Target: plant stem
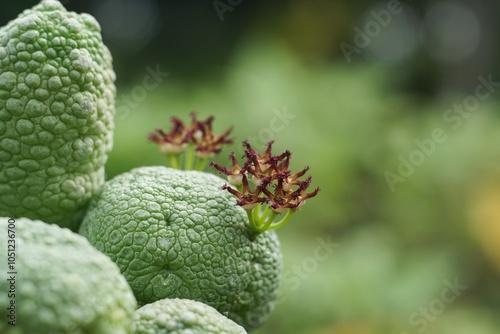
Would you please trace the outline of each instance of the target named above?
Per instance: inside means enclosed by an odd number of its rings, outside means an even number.
[[[195,148],[194,144],[189,143],[188,146],[186,154],[184,170],[190,170],[193,168],[193,164]]]
[[[264,222],[272,211],[269,206],[266,206],[260,218],[261,221]]]
[[[258,228],[260,228],[260,219],[261,204],[258,204],[251,210],[252,214],[252,221],[254,225]]]
[[[258,234],[260,233],[259,229],[256,224],[256,223],[253,218],[253,210],[245,210],[247,214],[249,222],[249,225],[250,229]]]
[[[289,209],[286,214],[281,220],[274,224],[269,226],[267,229],[270,230],[277,229],[283,227],[289,220],[295,212],[297,210]]]
[[[207,164],[207,160],[209,159],[202,158],[198,158],[198,160],[196,166],[196,170],[199,171],[203,171],[205,168]]]
[[[169,154],[168,156],[169,162],[172,168],[181,170],[181,167],[180,158],[178,154]]]
[[[271,228],[269,227],[273,225],[272,224],[276,216],[278,216],[278,213],[274,211],[272,211],[268,216],[266,220],[264,220],[261,229],[263,233],[265,231]]]

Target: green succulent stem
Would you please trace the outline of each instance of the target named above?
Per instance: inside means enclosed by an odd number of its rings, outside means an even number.
[[[287,224],[290,219],[297,210],[291,209],[289,209],[283,218],[279,221],[274,224],[273,224],[267,229],[271,230],[280,228]]]
[[[198,159],[195,170],[196,169],[198,171],[204,171],[207,165],[207,159],[199,158]]]
[[[252,224],[259,228],[258,223],[260,220],[260,218],[261,204],[257,204],[254,208],[250,210],[251,214],[251,219],[250,224]]]
[[[189,143],[187,148],[185,160],[184,170],[192,170],[193,168],[194,161],[195,155],[195,145],[191,143]]]
[[[257,234],[260,234],[266,231],[280,228],[287,224],[291,217],[292,217],[296,210],[292,209],[288,209],[282,219],[276,220],[276,218],[281,214],[271,209],[267,204],[263,210],[262,204],[257,204],[254,208],[246,210],[249,222],[249,228]]]
[[[269,229],[274,220],[278,215],[278,213],[273,211],[264,218],[261,222],[261,230],[263,230],[264,231]]]
[[[274,211],[271,210],[269,206],[266,206],[263,212],[262,211],[261,219],[262,221],[266,221],[268,219],[269,215],[273,213]],[[275,215],[273,218],[274,219]]]
[[[188,145],[186,150],[182,153],[170,153],[166,154],[168,160],[171,167],[175,169],[182,170],[189,170],[204,171],[208,163],[208,159],[203,157],[196,156],[196,151],[194,145]]]
[[[178,154],[169,154],[168,156],[169,162],[172,168],[177,169],[181,169],[181,164],[180,155]]]

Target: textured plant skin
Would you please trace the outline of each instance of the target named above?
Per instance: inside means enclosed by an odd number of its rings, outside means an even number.
[[[128,281],[139,303],[143,305],[164,298],[181,298],[205,302],[249,331],[262,325],[272,310],[277,294],[282,262],[279,242],[273,230],[258,235],[248,228],[247,214],[243,208],[235,205],[236,198],[222,188],[224,180],[212,174],[198,171],[182,171],[165,167],[156,166],[138,168],[118,176],[106,183],[93,201],[79,231],[98,249],[115,261]]]
[[[136,334],[241,334],[248,333],[240,326],[222,315],[213,308],[200,302],[184,299],[162,299],[150,304],[144,305],[135,312]]]
[[[43,0],[39,5],[25,11],[12,21],[0,29],[0,215],[12,217],[27,217],[53,223],[76,230],[92,197],[104,183],[104,165],[112,145],[115,89],[111,55],[102,41],[99,25],[91,15],[68,12],[57,0]]]
[[[15,257],[14,264],[15,280],[10,282],[6,278],[13,277],[5,271],[0,283],[0,307],[3,311],[0,327],[0,334],[67,334],[71,333],[88,334],[134,334],[132,318],[137,305],[134,295],[115,263],[98,251],[83,237],[67,229],[52,224],[21,218],[16,220],[0,217],[0,245],[6,249],[0,253],[0,261],[7,269],[7,244],[12,245],[10,241],[15,240],[15,255],[10,252],[10,262]],[[15,326],[8,323],[7,308],[15,301]]]

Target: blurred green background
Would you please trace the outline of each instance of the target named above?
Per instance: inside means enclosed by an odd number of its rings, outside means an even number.
[[[309,164],[314,185],[322,189],[286,227],[278,231],[282,244],[285,263],[279,302],[265,326],[254,333],[388,334],[494,334],[500,332],[500,108],[499,23],[500,5],[497,0],[429,1],[331,1],[325,0],[251,1],[63,0],[69,10],[94,14],[102,26],[104,39],[113,54],[118,88],[115,144],[107,165],[108,179],[136,166],[166,164],[155,145],[146,140],[148,133],[159,127],[168,129],[172,115],[186,120],[193,109],[203,118],[214,114],[216,132],[234,124],[237,143],[248,138],[261,150],[268,140],[275,140],[276,153],[288,149],[293,152],[292,165],[296,171]],[[0,14],[1,25],[38,1],[23,1],[5,3]],[[238,143],[217,158],[219,163],[226,163],[229,151],[242,152]]]

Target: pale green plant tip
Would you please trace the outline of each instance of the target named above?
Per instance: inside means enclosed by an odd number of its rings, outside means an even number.
[[[111,54],[102,41],[99,24],[90,15],[68,12],[59,1],[45,0],[23,12],[16,18],[0,29],[0,115],[0,140],[2,153],[0,215],[38,219],[76,230],[84,215],[89,202],[106,180],[104,166],[113,145],[115,81]]]

